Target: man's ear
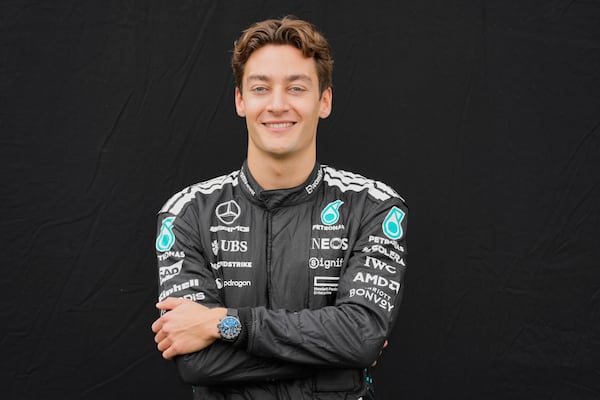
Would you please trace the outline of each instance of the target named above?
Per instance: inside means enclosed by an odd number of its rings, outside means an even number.
[[[235,89],[235,102],[236,110],[237,114],[241,117],[245,117],[245,109],[244,102],[242,96],[241,91],[237,86]]]
[[[331,86],[323,91],[320,101],[320,108],[319,117],[323,119],[327,118],[330,114],[332,109],[332,91]]]

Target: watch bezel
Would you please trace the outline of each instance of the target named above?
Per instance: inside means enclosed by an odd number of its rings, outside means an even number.
[[[237,316],[228,314],[219,321],[218,327],[218,331],[220,335],[222,340],[229,341],[233,341],[238,337],[241,332],[241,322]],[[231,326],[224,326],[224,323],[229,320],[235,321],[235,325]]]

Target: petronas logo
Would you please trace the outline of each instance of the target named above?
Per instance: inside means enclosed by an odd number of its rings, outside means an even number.
[[[382,224],[383,231],[386,236],[391,239],[394,240],[401,238],[403,234],[403,230],[401,224],[405,216],[405,214],[402,210],[395,206],[389,211]]]
[[[321,215],[321,220],[324,225],[332,225],[338,222],[340,216],[339,211],[340,206],[344,203],[340,200],[336,200],[330,203],[322,210]]]
[[[173,224],[176,217],[168,217],[163,220],[158,238],[156,240],[156,249],[162,252],[170,250],[175,242],[175,236],[172,230]]]

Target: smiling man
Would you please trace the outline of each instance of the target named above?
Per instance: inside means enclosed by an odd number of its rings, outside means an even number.
[[[331,111],[332,92],[330,87],[320,89],[317,71],[314,59],[305,57],[301,50],[289,45],[269,44],[254,51],[246,63],[241,84],[235,91],[236,107],[238,114],[246,118],[248,133],[248,167],[264,189],[288,188],[299,185],[306,179],[316,162],[316,135],[319,118],[327,118]]]
[[[329,116],[332,105],[332,56],[329,44],[312,24],[290,17],[259,22],[249,27],[235,43],[232,64],[236,84],[235,95],[236,112],[246,120],[248,135],[247,159],[239,171],[188,187],[168,200],[159,212],[156,244],[159,272],[159,317],[152,326],[157,346],[165,359],[174,359],[182,379],[193,386],[195,399],[374,399],[373,384],[368,372],[387,343],[401,301],[406,263],[406,204],[395,191],[383,183],[319,163],[316,159],[316,140],[318,121]]]

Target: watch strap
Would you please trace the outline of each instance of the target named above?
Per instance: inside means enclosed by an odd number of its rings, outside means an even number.
[[[227,308],[227,316],[231,316],[235,317],[239,319],[238,310],[233,308]]]

